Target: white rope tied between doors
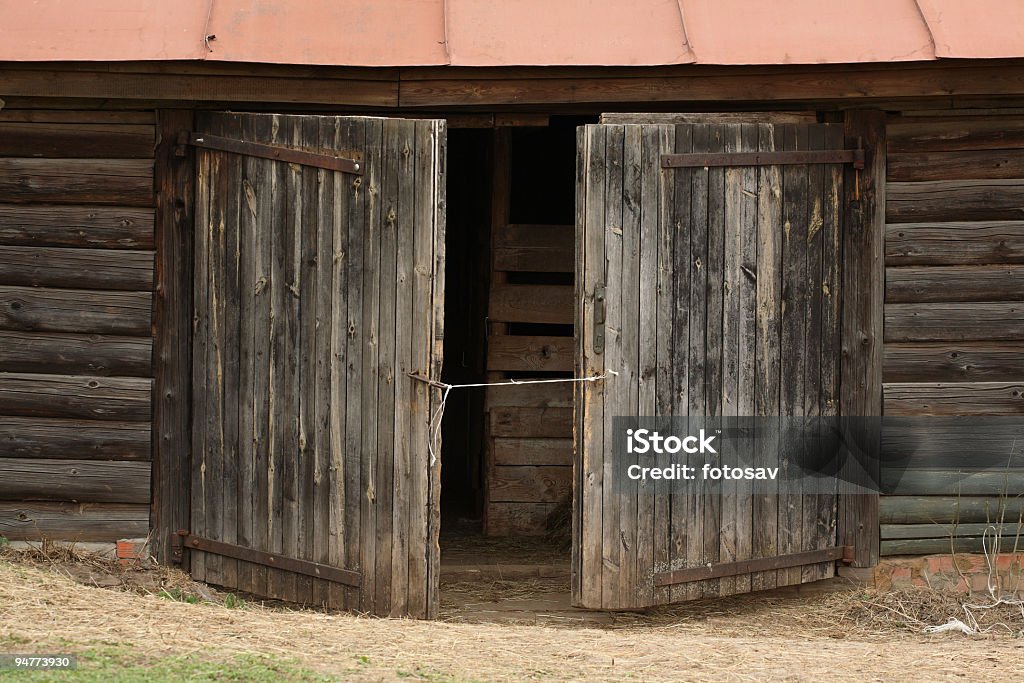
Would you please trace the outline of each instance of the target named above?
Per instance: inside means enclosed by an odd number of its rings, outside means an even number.
[[[429,424],[430,436],[428,446],[431,467],[436,463],[436,455],[434,445],[440,437],[441,425],[448,395],[452,389],[522,385],[556,383],[582,383],[599,381],[606,379],[610,376],[618,376],[617,372],[613,370],[607,370],[602,374],[579,378],[575,377],[531,380],[522,380],[510,379],[505,381],[490,383],[451,384],[429,379],[414,373],[408,373],[411,378],[443,390],[442,399]]]

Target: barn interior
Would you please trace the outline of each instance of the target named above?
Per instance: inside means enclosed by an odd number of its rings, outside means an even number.
[[[491,128],[450,128],[448,139],[445,331],[443,381],[452,384],[496,383],[514,379],[572,377],[574,355],[573,296],[576,127],[597,118],[550,116],[517,121]],[[457,389],[449,395],[442,424],[441,550],[443,564],[504,563],[528,547],[553,549],[551,554],[531,552],[532,561],[558,560],[568,568],[572,475],[572,384],[545,384]],[[566,543],[550,543],[562,536]]]

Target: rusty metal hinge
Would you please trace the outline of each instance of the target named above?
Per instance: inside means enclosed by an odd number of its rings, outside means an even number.
[[[193,132],[189,137],[189,143],[197,147],[298,164],[359,175],[363,174],[363,164],[361,160],[322,153],[311,152],[275,145],[240,140],[213,135]]]
[[[593,342],[593,352],[596,354],[602,354],[605,348],[605,330],[606,310],[607,306],[606,299],[606,289],[604,284],[595,286],[594,301]]]
[[[855,169],[864,169],[865,157],[863,149],[847,149],[841,150],[775,151],[751,152],[689,153],[661,155],[661,168],[667,168],[783,165],[832,164],[852,164]]]

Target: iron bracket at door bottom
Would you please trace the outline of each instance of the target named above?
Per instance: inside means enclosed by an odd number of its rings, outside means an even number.
[[[302,559],[287,557],[193,535],[186,530],[178,530],[172,540],[172,562],[179,564],[183,561],[183,549],[197,550],[261,565],[355,587],[361,587],[361,573]]]
[[[762,571],[768,571],[832,561],[852,561],[854,551],[853,546],[837,546],[829,548],[792,554],[702,566],[692,567],[657,573],[654,578],[654,586],[667,586],[689,582],[733,576]]]

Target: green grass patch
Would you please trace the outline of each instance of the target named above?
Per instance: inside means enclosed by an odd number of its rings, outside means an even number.
[[[294,661],[263,655],[234,655],[221,660],[191,656],[165,657],[147,661],[141,660],[123,647],[92,647],[78,653],[78,669],[71,671],[60,670],[42,671],[0,671],[0,680],[11,680],[41,682],[122,683],[171,682],[196,682],[201,681],[271,683],[282,681],[302,683],[319,683],[333,679],[303,667]]]
[[[193,595],[185,593],[177,588],[172,588],[168,589],[161,589],[157,594],[157,596],[165,599],[192,604],[197,604],[200,602],[199,598]]]

